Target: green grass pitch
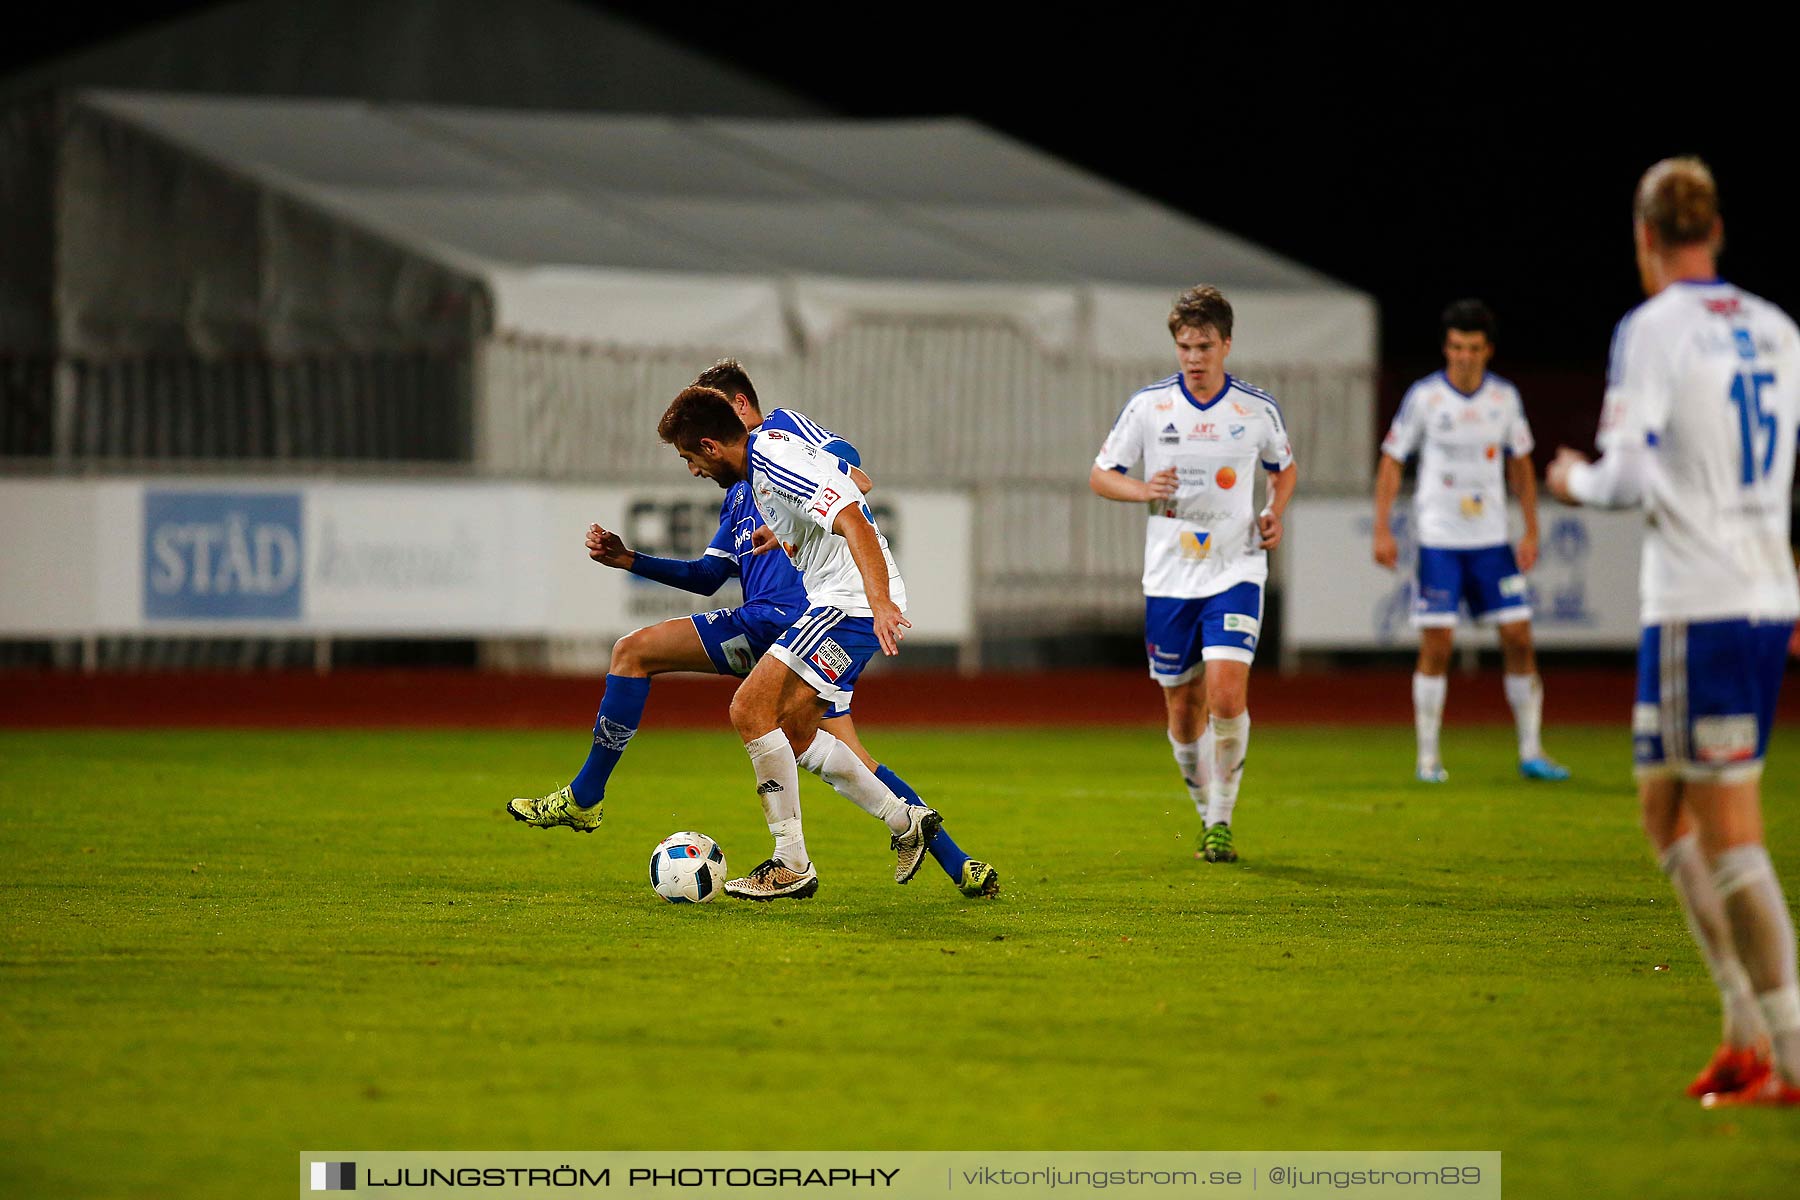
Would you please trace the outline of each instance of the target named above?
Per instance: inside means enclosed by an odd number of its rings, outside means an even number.
[[[580,733],[0,733],[0,829],[6,901],[0,947],[0,1195],[286,1195],[300,1149],[1500,1149],[1509,1197],[1779,1196],[1800,1173],[1800,1113],[1703,1111],[1679,1093],[1717,1034],[1715,995],[1638,830],[1620,729],[1551,729],[1549,746],[1577,772],[1569,785],[1524,785],[1513,774],[1506,730],[1449,730],[1447,787],[1412,784],[1410,730],[1258,728],[1236,825],[1242,864],[1195,862],[1196,823],[1158,730],[1010,732],[869,730],[869,743],[944,811],[953,835],[1005,873],[999,901],[964,901],[931,861],[909,887],[894,887],[884,831],[813,780],[802,788],[822,889],[812,902],[667,906],[647,887],[649,849],[667,833],[692,827],[718,838],[740,872],[768,853],[747,764],[731,736],[647,730],[632,744],[598,834],[530,830],[504,817],[505,798],[552,788],[584,751]],[[1800,778],[1778,744],[1766,791],[1771,849],[1800,896]]]

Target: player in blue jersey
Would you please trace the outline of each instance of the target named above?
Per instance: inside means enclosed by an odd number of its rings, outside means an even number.
[[[588,759],[571,784],[543,798],[514,798],[508,810],[518,820],[537,827],[567,826],[591,833],[601,823],[606,783],[642,719],[653,675],[681,671],[746,676],[770,645],[808,608],[800,575],[785,555],[753,553],[753,534],[762,523],[746,483],[728,488],[717,532],[701,558],[694,560],[661,559],[631,551],[617,534],[594,524],[585,539],[591,557],[597,562],[700,595],[712,595],[732,574],[741,577],[743,605],[670,620],[635,631],[616,642]],[[693,386],[716,388],[728,397],[747,430],[778,430],[846,460],[859,489],[866,493],[870,485],[855,447],[796,411],[778,408],[764,416],[747,373],[732,359],[704,371]],[[965,895],[973,897],[997,895],[1000,875],[991,864],[971,858],[941,829],[926,849]],[[864,767],[909,805],[924,807],[914,788],[866,752],[845,705],[830,708],[821,726],[854,754]]]
[[[886,827],[896,856],[895,880],[903,884],[913,877],[943,820],[934,809],[906,803],[820,723],[835,706],[848,706],[861,673],[876,653],[895,655],[907,621],[905,582],[847,461],[783,430],[746,431],[727,398],[716,388],[690,387],[677,396],[658,423],[658,435],[678,452],[691,473],[726,488],[747,483],[771,536],[759,545],[783,552],[802,577],[808,609],[777,639],[734,694],[730,715],[755,771],[756,793],[774,841],[773,853],[746,876],[723,883],[725,895],[756,901],[811,897],[820,883],[806,847],[798,798],[798,771],[816,774]]]

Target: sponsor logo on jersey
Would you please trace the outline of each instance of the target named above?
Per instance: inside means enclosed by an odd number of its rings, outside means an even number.
[[[1228,431],[1231,438],[1235,440],[1243,437],[1246,432],[1247,427],[1240,424],[1234,424],[1229,427]]]
[[[1191,561],[1203,561],[1210,555],[1211,535],[1209,531],[1186,531],[1178,536],[1178,548],[1182,558]]]
[[[834,489],[827,487],[822,489],[815,502],[811,507],[811,511],[815,512],[822,516],[828,515],[830,508],[840,499],[840,493]]]
[[[1754,360],[1757,356],[1757,348],[1754,338],[1748,329],[1734,328],[1732,334],[1736,350],[1740,358],[1747,360]],[[1732,304],[1735,309],[1735,300]]]
[[[798,553],[799,546],[793,542],[783,541],[781,544],[783,550],[790,559],[796,558]]]
[[[807,660],[829,680],[835,683],[845,670],[849,668],[851,661],[849,654],[833,639],[827,637]]]
[[[1483,498],[1479,495],[1466,495],[1460,499],[1461,514],[1466,518],[1472,519],[1481,516],[1485,508]]]
[[[1484,456],[1487,460],[1491,461],[1497,458],[1499,450],[1498,446],[1490,444],[1484,449]]]
[[[1178,444],[1180,440],[1180,432],[1173,423],[1168,423],[1158,436],[1159,444],[1168,445]]]
[[[1204,440],[1215,441],[1220,440],[1216,424],[1209,422],[1198,422],[1193,428],[1188,435],[1189,440]]]
[[[1527,594],[1528,586],[1525,577],[1521,574],[1514,574],[1501,579],[1498,584],[1498,590],[1501,595],[1507,597],[1519,597]]]
[[[1455,423],[1452,414],[1445,412],[1440,414],[1439,413],[1438,426],[1439,431],[1447,433],[1453,431]]]
[[[1231,408],[1236,415],[1243,416],[1250,416],[1250,410],[1235,402],[1231,402]]]
[[[763,435],[773,440],[780,441],[791,440],[787,434],[778,430],[764,430]]]
[[[1746,760],[1755,757],[1758,739],[1758,724],[1754,714],[1739,714],[1700,717],[1694,720],[1692,726],[1692,743],[1699,761],[1709,763],[1722,763]]]
[[[1725,316],[1737,313],[1740,308],[1739,300],[1735,297],[1709,298],[1703,302],[1705,308],[1716,315]]]
[[[1166,412],[1172,410],[1175,400],[1171,397],[1166,397],[1155,402],[1154,407],[1155,411],[1162,412]]]
[[[1219,488],[1228,490],[1235,486],[1237,475],[1234,469],[1230,467],[1221,467],[1214,476],[1214,481]]]

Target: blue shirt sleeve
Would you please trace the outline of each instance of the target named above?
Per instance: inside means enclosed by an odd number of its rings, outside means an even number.
[[[861,467],[860,453],[852,444],[841,438],[834,438],[822,448],[828,452],[836,456],[852,466]]]
[[[727,578],[737,573],[737,565],[731,557],[708,554],[696,560],[674,560],[636,553],[629,571],[635,575],[707,597],[718,591]]]

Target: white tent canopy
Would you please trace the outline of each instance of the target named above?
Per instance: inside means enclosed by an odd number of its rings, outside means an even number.
[[[866,314],[1007,320],[1047,350],[1134,363],[1169,354],[1164,321],[1172,293],[1199,280],[1222,286],[1236,307],[1239,354],[1258,361],[1308,367],[1367,368],[1375,362],[1376,310],[1371,298],[1271,252],[1137,196],[969,121],[738,120],[477,110],[339,101],[248,99],[94,92],[79,101],[187,153],[485,284],[495,333],[649,350],[728,345],[767,355],[822,340],[850,319]]]

